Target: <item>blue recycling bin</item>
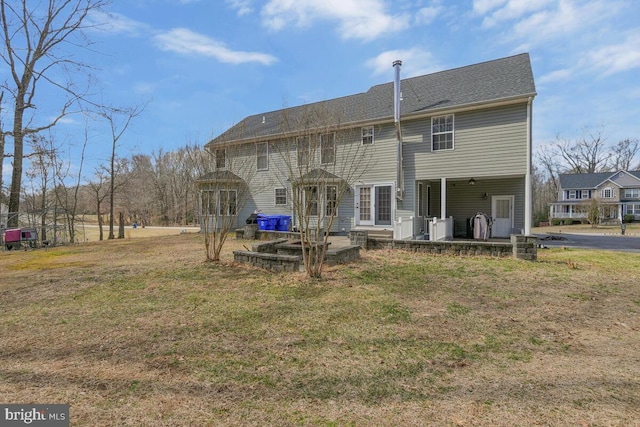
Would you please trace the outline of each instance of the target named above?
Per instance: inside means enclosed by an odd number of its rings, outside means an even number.
[[[257,223],[258,223],[259,229],[263,231],[268,230],[269,224],[269,220],[267,216],[263,215],[258,215],[256,219]]]
[[[267,222],[267,224],[265,230],[276,230],[276,226],[278,222],[279,216],[277,215],[268,215],[270,216],[266,216]]]
[[[278,215],[278,220],[276,225],[276,229],[279,231],[288,231],[291,220],[291,216],[285,215]]]

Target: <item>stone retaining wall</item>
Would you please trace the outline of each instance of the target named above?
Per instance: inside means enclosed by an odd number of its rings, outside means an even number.
[[[278,272],[282,271],[295,272],[300,271],[300,258],[296,256],[250,251],[234,251],[234,261],[241,263],[248,264],[258,267]]]
[[[533,261],[537,261],[537,237],[533,236],[515,235],[511,235],[511,240],[513,252],[513,255],[515,258]]]
[[[352,245],[334,249],[328,250],[325,257],[325,261],[327,265],[335,265],[347,263],[352,262],[358,260],[360,257],[359,250],[361,246]]]
[[[270,253],[274,254],[278,252],[276,246],[285,243],[289,240],[285,239],[276,239],[278,240],[273,240],[265,242],[258,243],[252,244],[252,251],[255,252],[266,253]]]
[[[465,256],[475,256],[508,257],[512,256],[516,258],[533,261],[537,261],[537,237],[531,236],[512,235],[510,241],[500,242],[465,241],[438,241],[434,242],[423,240],[400,240],[376,238],[369,237],[366,230],[356,230],[349,233],[351,244],[360,246],[367,249],[397,249],[423,253],[442,254]]]

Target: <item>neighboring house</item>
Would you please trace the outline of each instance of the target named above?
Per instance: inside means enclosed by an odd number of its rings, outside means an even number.
[[[559,188],[557,200],[550,205],[550,220],[557,219],[581,221],[586,221],[589,209],[593,203],[597,203],[601,220],[615,219],[622,220],[625,215],[634,215],[635,220],[640,219],[640,171],[619,171],[613,172],[574,174],[560,174],[559,179]]]
[[[452,236],[469,237],[469,219],[480,211],[493,217],[492,237],[507,237],[513,233],[530,234],[532,219],[531,169],[532,129],[532,103],[536,93],[529,55],[521,54],[478,64],[406,79],[399,79],[400,61],[394,63],[395,81],[371,87],[367,92],[307,105],[249,116],[208,143],[205,148],[214,156],[215,169],[223,170],[229,166],[231,147],[240,148],[241,156],[249,156],[256,168],[247,185],[252,190],[248,201],[238,213],[237,226],[243,225],[248,216],[256,210],[266,214],[292,214],[291,187],[296,178],[283,176],[289,174],[282,160],[284,151],[297,162],[308,162],[309,156],[318,156],[321,167],[307,173],[331,177],[334,182],[344,178],[332,165],[345,161],[347,148],[357,148],[370,155],[372,162],[356,182],[348,182],[349,190],[337,208],[337,217],[330,232],[339,233],[358,229],[387,230],[397,238],[430,238],[434,240]],[[310,151],[307,139],[301,138],[314,123],[300,118],[313,109],[330,112],[335,122],[335,132],[328,123],[317,127],[316,136],[322,148]],[[331,209],[331,194],[312,195],[322,208]],[[297,155],[284,145],[292,141],[297,145]],[[206,178],[200,188],[206,192],[208,187]]]

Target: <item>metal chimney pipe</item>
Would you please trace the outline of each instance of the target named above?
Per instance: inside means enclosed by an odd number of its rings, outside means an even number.
[[[397,123],[400,119],[400,108],[401,92],[400,73],[402,62],[401,60],[395,60],[393,63],[395,73],[394,78],[394,121]]]
[[[402,133],[400,121],[400,105],[401,99],[400,76],[400,70],[402,63],[399,59],[393,62],[395,74],[394,79],[394,118],[397,141],[397,163],[396,168],[397,172],[396,183],[396,197],[398,200],[402,200],[404,194],[403,171],[403,146]]]

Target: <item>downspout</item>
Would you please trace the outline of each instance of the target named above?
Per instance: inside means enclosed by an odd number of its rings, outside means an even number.
[[[525,187],[525,206],[524,229],[524,235],[528,236],[531,235],[532,221],[532,210],[533,203],[531,170],[532,168],[532,105],[533,97],[529,97],[527,105],[527,153],[526,164]]]
[[[400,70],[402,63],[401,59],[393,62],[394,72],[394,119],[397,141],[397,155],[396,200],[402,200],[404,192],[403,177],[403,149],[402,134],[400,120],[400,105],[401,99],[400,74]]]

